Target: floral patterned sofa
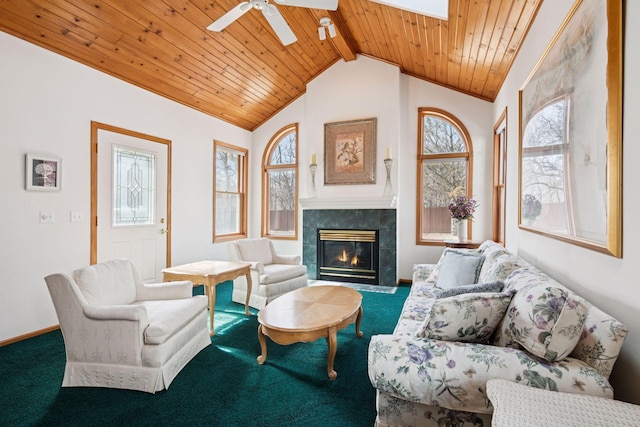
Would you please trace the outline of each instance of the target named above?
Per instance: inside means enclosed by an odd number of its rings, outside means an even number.
[[[490,426],[493,408],[486,394],[486,384],[489,379],[501,379],[548,390],[583,394],[613,399],[613,390],[608,379],[628,331],[624,325],[498,244],[487,240],[476,250],[445,250],[438,264],[422,264],[414,266],[412,287],[393,334],[372,336],[368,356],[369,378],[377,393],[377,426]],[[477,280],[466,290],[441,290],[437,283],[455,254],[460,263],[466,262],[467,256],[483,258],[482,265],[477,267]],[[487,292],[493,284],[498,284],[500,291]]]

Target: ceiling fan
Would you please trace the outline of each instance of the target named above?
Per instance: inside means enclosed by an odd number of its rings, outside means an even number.
[[[242,2],[219,18],[207,27],[208,30],[219,32],[253,8],[261,11],[269,24],[281,41],[285,46],[295,42],[297,38],[274,4],[269,4],[269,0],[249,0]],[[285,6],[289,6],[329,10],[336,10],[338,6],[338,0],[272,0],[277,4]]]

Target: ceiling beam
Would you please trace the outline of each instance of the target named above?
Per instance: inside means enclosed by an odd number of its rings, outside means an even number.
[[[315,20],[318,25],[321,18],[325,17],[329,17],[335,27],[336,33],[336,37],[331,37],[327,34],[326,40],[329,41],[332,46],[346,62],[355,60],[357,52],[356,44],[343,19],[339,12],[340,11],[328,11],[313,9],[309,9]]]

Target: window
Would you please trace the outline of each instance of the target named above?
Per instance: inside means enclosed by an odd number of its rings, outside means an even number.
[[[470,138],[467,131],[458,119],[444,111],[431,108],[420,108],[418,112],[419,120],[419,134],[417,164],[417,228],[416,243],[440,245],[447,239],[453,238],[451,217],[448,206],[453,198],[460,195],[472,196],[471,178],[472,174],[472,150]]]
[[[568,157],[568,139],[567,118],[569,105],[568,98],[563,97],[555,100],[544,106],[531,117],[524,130],[522,149],[522,184],[521,219],[522,224],[526,226],[533,225],[565,234],[575,235],[574,216],[571,197],[567,194],[566,188],[570,188],[570,175]]]
[[[214,140],[214,175],[215,179],[214,210],[214,228],[213,241],[218,242],[240,238],[247,237],[247,178],[248,150]]]
[[[298,168],[297,163],[297,123],[285,127],[276,133],[266,147],[263,158],[263,181],[262,236],[284,239],[297,239],[297,218],[298,214],[297,185]]]
[[[506,216],[505,212],[506,206],[506,186],[507,132],[506,126],[507,124],[507,110],[505,110],[494,127],[493,173],[493,187],[492,210],[493,231],[492,235],[495,242],[505,245],[505,236]]]

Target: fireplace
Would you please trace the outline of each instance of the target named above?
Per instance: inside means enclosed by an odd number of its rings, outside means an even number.
[[[396,286],[397,253],[396,240],[397,228],[396,209],[378,208],[362,209],[350,208],[333,209],[330,199],[307,199],[315,203],[307,206],[303,205],[303,263],[306,267],[310,278],[319,279],[318,250],[318,229],[361,230],[378,230],[378,276],[379,280],[376,284],[386,286]],[[339,279],[329,279],[337,281]]]
[[[322,280],[333,280],[369,284],[379,284],[379,230],[353,230],[317,229],[317,279]]]

